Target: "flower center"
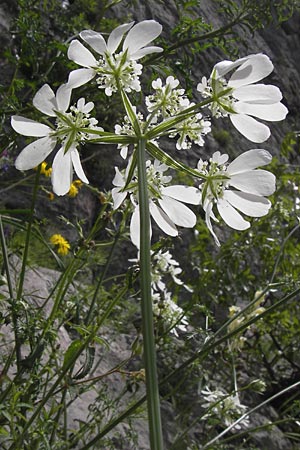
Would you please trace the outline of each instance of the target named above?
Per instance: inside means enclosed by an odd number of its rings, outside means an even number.
[[[99,58],[96,69],[97,75],[96,81],[100,89],[105,89],[106,95],[110,95],[118,90],[120,84],[127,92],[131,92],[131,90],[140,91],[139,75],[142,73],[142,65],[133,60],[130,60],[128,56],[128,51],[127,50],[114,55],[107,53],[103,56]]]
[[[212,115],[218,118],[221,117],[225,117],[229,114],[235,112],[234,106],[235,100],[232,96],[233,88],[230,88],[225,78],[217,77],[215,70],[210,79],[200,83],[201,86],[199,90],[204,98],[212,98],[212,102],[209,106],[212,112]]]
[[[70,112],[66,113],[63,113],[56,111],[57,118],[56,119],[56,130],[53,134],[61,140],[64,144],[69,143],[69,147],[72,144],[76,144],[87,139],[88,139],[88,130],[95,127],[98,122],[95,118],[90,118],[90,114],[85,112],[74,105],[70,107]]]
[[[199,186],[199,187],[202,192],[202,204],[205,201],[211,201],[215,199],[219,198],[223,196],[224,190],[228,187],[230,177],[228,176],[225,161],[227,155],[223,155],[218,159],[211,158],[209,162],[202,162],[202,161],[198,163],[198,170],[207,176],[207,180],[204,184]]]

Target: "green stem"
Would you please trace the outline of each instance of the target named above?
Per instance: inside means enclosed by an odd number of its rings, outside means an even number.
[[[120,229],[119,229],[115,236],[114,241],[110,249],[110,251],[104,268],[99,278],[89,309],[85,319],[85,325],[87,326],[90,322],[93,311],[94,313],[94,309],[98,296],[99,292],[111,262],[113,254],[120,236]]]
[[[9,261],[8,256],[7,248],[5,238],[1,214],[0,217],[0,239],[3,255],[3,262],[5,270],[7,281],[8,289],[11,299],[13,299],[14,295],[11,278],[10,273]]]
[[[18,328],[18,313],[15,311],[21,298],[23,293],[23,289],[25,278],[27,261],[28,257],[30,241],[32,226],[33,222],[35,205],[39,185],[40,169],[40,165],[36,174],[34,187],[30,210],[30,217],[27,228],[25,241],[25,245],[23,254],[22,263],[16,297],[12,302],[12,313],[13,317],[15,338],[16,357],[17,368],[19,372],[21,369],[21,362],[22,358],[21,347],[21,340],[19,339]]]
[[[183,39],[168,47],[163,50],[163,52],[155,54],[150,57],[145,61],[143,65],[147,65],[152,64],[155,60],[167,57],[169,55],[176,50],[191,44],[205,40],[212,39],[220,36],[224,37],[225,34],[232,32],[232,28],[237,24],[240,23],[247,18],[248,14],[242,10],[233,20],[224,26],[206,33],[189,38]]]
[[[26,235],[24,251],[22,260],[22,264],[19,282],[17,294],[17,302],[21,297],[23,292],[23,288],[25,277],[27,261],[29,251],[29,247],[34,214],[35,204],[39,185],[40,171],[40,167],[39,167],[36,174],[34,187],[30,211],[30,221],[29,219]]]
[[[145,140],[140,137],[138,145],[138,168],[140,227],[140,259],[141,281],[141,293],[142,299],[141,303],[142,313],[142,325],[144,352],[144,358],[146,377],[146,383],[147,401],[150,442],[151,450],[163,450],[162,430],[161,426],[160,407],[156,359],[155,342],[153,320],[152,300],[151,291],[151,274],[150,251],[150,219],[147,178],[146,169],[145,146]]]

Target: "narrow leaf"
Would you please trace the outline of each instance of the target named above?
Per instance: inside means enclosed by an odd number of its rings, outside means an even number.
[[[74,379],[78,380],[83,378],[87,375],[88,375],[91,370],[93,366],[95,355],[95,347],[87,347],[85,350],[85,361],[83,365],[79,370],[73,377]]]
[[[121,94],[124,106],[125,109],[128,117],[132,125],[134,130],[137,137],[141,136],[141,131],[138,119],[131,103],[128,97],[124,91],[121,91]]]
[[[187,173],[188,174],[193,176],[194,177],[207,180],[206,176],[202,174],[198,171],[190,168],[184,164],[175,160],[175,159],[171,157],[152,142],[148,142],[146,145],[147,150],[152,157],[157,159],[163,163],[167,164],[170,167],[178,171]]]
[[[72,364],[74,357],[78,351],[82,346],[82,340],[80,339],[76,339],[76,340],[72,342],[66,351],[64,358],[64,360],[62,370]]]

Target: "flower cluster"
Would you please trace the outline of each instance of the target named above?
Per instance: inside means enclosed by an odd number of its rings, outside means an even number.
[[[184,284],[182,280],[178,277],[182,272],[178,262],[174,259],[169,251],[164,251],[160,250],[156,252],[152,252],[152,260],[151,281],[153,304],[153,312],[157,317],[161,317],[170,329],[172,333],[178,336],[178,330],[185,332],[187,331],[188,321],[183,310],[172,298],[172,294],[167,290],[167,286],[165,280],[166,275],[169,275],[176,284],[182,286],[187,290],[191,292],[190,288]]]
[[[134,136],[135,132],[128,116],[126,115],[122,124],[116,124],[115,127],[115,134],[118,135],[123,135]],[[128,155],[128,145],[120,144],[118,144],[118,149],[120,150],[120,154],[123,159],[126,159]],[[133,107],[133,110],[140,125],[141,125],[143,121],[143,117],[142,113],[136,111],[136,107]]]
[[[50,241],[57,249],[57,253],[63,256],[67,255],[68,254],[70,249],[70,245],[69,243],[62,235],[58,234],[55,234],[50,237]]]
[[[196,187],[181,185],[176,185],[168,186],[173,177],[163,174],[168,170],[168,166],[155,160],[153,165],[149,159],[147,162],[147,178],[149,194],[150,195],[149,202],[150,214],[153,219],[161,230],[169,236],[178,236],[178,231],[177,226],[191,228],[195,226],[196,222],[196,216],[184,203],[196,205],[200,205],[200,192]],[[116,174],[113,180],[113,185],[115,186],[112,190],[114,209],[118,209],[128,195],[133,206],[133,212],[130,225],[130,233],[131,239],[134,245],[139,248],[140,242],[140,222],[138,196],[137,172],[132,178],[128,185],[127,178],[130,166],[130,162],[125,171],[120,171],[117,167],[115,168]]]
[[[39,111],[48,116],[55,118],[55,128],[46,125],[21,116],[13,116],[11,122],[13,129],[24,136],[31,136],[40,138],[25,147],[16,159],[16,168],[20,170],[27,170],[35,167],[42,163],[54,149],[58,143],[60,147],[53,160],[51,176],[54,193],[58,195],[65,195],[69,190],[71,185],[74,169],[79,179],[85,183],[89,182],[83,170],[77,148],[79,143],[84,142],[89,136],[89,131],[96,129],[97,120],[90,117],[90,112],[94,107],[93,101],[86,103],[84,98],[79,99],[76,106],[69,107],[70,103],[71,91],[67,85],[63,85],[57,90],[56,96],[48,84],[44,84],[36,94],[33,100],[33,104]]]
[[[83,184],[81,180],[78,179],[73,181],[70,187],[68,194],[69,197],[73,198],[77,196],[79,192],[79,190],[82,186],[82,184]]]
[[[160,47],[151,46],[147,47],[162,31],[161,25],[152,20],[145,20],[133,26],[134,22],[117,27],[110,35],[106,44],[102,35],[92,30],[85,30],[80,33],[82,40],[92,48],[96,54],[100,55],[98,59],[82,44],[77,40],[73,40],[70,45],[68,52],[68,57],[77,64],[84,67],[84,69],[78,69],[70,73],[68,84],[72,87],[78,87],[89,81],[96,76],[96,81],[99,88],[104,89],[107,96],[110,96],[121,88],[128,92],[135,91],[139,92],[141,89],[139,78],[142,72],[142,65],[136,62],[144,56],[150,53],[163,51]],[[119,53],[117,53],[123,37],[128,32],[123,42],[122,49]]]
[[[123,159],[128,159],[127,169],[122,170],[116,169],[112,192],[114,210],[119,208],[126,198],[130,200],[132,207],[132,215],[130,223],[130,235],[133,243],[139,248],[139,204],[137,171],[132,162],[136,156],[134,147],[132,154],[128,158],[128,146],[136,143],[141,136],[152,149],[150,153],[152,159],[147,161],[147,173],[150,213],[152,218],[163,232],[170,236],[178,236],[177,226],[191,228],[196,224],[196,214],[184,204],[201,205],[205,212],[206,223],[217,244],[219,240],[213,230],[211,220],[218,221],[214,211],[214,206],[226,224],[237,230],[246,230],[251,224],[241,216],[240,212],[250,217],[261,217],[268,213],[271,203],[266,197],[275,191],[275,177],[270,173],[259,168],[271,162],[271,155],[264,149],[254,149],[244,153],[228,164],[228,156],[216,151],[208,161],[199,160],[197,169],[187,169],[158,147],[159,137],[166,136],[176,139],[176,148],[188,150],[193,145],[203,146],[205,137],[211,130],[211,123],[208,117],[203,115],[203,107],[207,107],[210,115],[217,117],[229,117],[235,128],[251,141],[261,143],[271,135],[269,127],[257,120],[277,121],[285,118],[288,109],[281,103],[282,95],[277,87],[260,83],[274,68],[269,58],[262,54],[249,55],[234,61],[222,61],[215,65],[209,78],[203,78],[196,88],[204,99],[201,103],[193,103],[174,76],[168,76],[164,82],[160,77],[152,82],[153,93],[145,97],[147,111],[144,117],[137,107],[132,105],[126,93],[141,91],[140,77],[143,67],[140,61],[145,55],[162,52],[161,48],[149,44],[161,34],[162,26],[154,20],[145,20],[136,24],[132,22],[121,25],[112,31],[107,40],[97,31],[85,30],[78,34],[84,43],[77,39],[71,41],[68,51],[68,57],[81,67],[70,72],[67,83],[59,87],[55,94],[47,83],[34,95],[33,104],[38,111],[52,119],[47,124],[19,116],[13,116],[11,122],[15,131],[25,136],[38,138],[23,149],[15,161],[16,169],[27,170],[42,164],[41,171],[45,173],[44,160],[58,147],[52,163],[51,178],[55,195],[77,195],[77,187],[72,182],[74,171],[81,182],[88,183],[79,157],[78,146],[92,140],[98,135],[100,142],[112,142],[117,144]],[[82,98],[70,106],[72,91],[94,79],[108,97],[119,91],[126,114],[123,125],[115,125],[115,133],[105,133],[91,113],[95,104]],[[170,165],[204,180],[199,187],[170,184],[173,177],[165,174]]]
[[[204,98],[212,98],[210,106],[213,115],[217,117],[229,115],[231,122],[238,131],[252,142],[260,143],[266,141],[270,135],[270,129],[265,125],[257,121],[254,117],[268,121],[278,121],[283,120],[286,116],[288,111],[286,107],[281,103],[282,95],[279,89],[275,85],[255,84],[270,74],[273,69],[273,65],[268,57],[262,54],[255,54],[233,61],[223,61],[215,65],[209,79],[203,77],[197,88]],[[236,69],[227,82],[224,76]]]
[[[222,155],[216,151],[208,162],[199,161],[197,166],[198,170],[208,176],[207,181],[200,186],[202,192],[201,201],[206,217],[206,223],[208,228],[214,237],[218,246],[219,241],[212,228],[211,219],[218,221],[213,211],[215,204],[220,215],[227,225],[237,230],[244,230],[250,227],[250,223],[244,219],[237,210],[251,217],[261,217],[267,214],[271,206],[271,202],[263,196],[272,195],[275,190],[275,176],[269,172],[257,168],[271,163],[272,158],[270,153],[262,149],[254,149],[246,152],[237,157],[233,162],[227,165],[228,157],[227,153]]]
[[[146,97],[146,105],[150,115],[151,123],[166,119],[179,114],[196,105],[186,97],[184,89],[178,89],[179,81],[172,76],[167,77],[165,86],[160,78],[153,81],[152,86],[155,91],[153,95]],[[204,143],[204,136],[211,131],[211,123],[208,119],[204,119],[201,113],[194,113],[177,124],[170,130],[169,137],[174,138],[179,135],[176,145],[177,150],[186,149],[190,149],[193,143],[203,147]]]
[[[152,289],[155,291],[166,291],[166,285],[163,279],[166,275],[166,274],[170,275],[173,280],[176,284],[184,286],[187,290],[191,291],[177,276],[182,273],[182,269],[179,267],[179,263],[174,259],[169,251],[164,251],[160,250],[156,252],[152,252],[152,271],[151,275],[152,283]]]
[[[216,417],[224,422],[225,426],[229,426],[233,424],[238,418],[246,413],[247,409],[245,405],[241,404],[238,393],[229,394],[222,389],[217,389],[212,391],[207,387],[206,389],[201,391],[201,393],[204,397],[205,402],[202,406],[205,408],[210,408],[210,411],[202,418],[212,417]],[[250,424],[249,418],[245,416],[246,417],[233,427],[233,430],[239,431],[242,427],[247,428]]]
[[[146,105],[148,110],[152,115],[154,121],[156,122],[160,117],[164,119],[175,115],[189,106],[190,103],[188,99],[185,94],[185,90],[181,88],[177,89],[179,85],[179,81],[172,76],[167,77],[165,86],[160,78],[153,80],[152,84],[152,88],[155,90],[154,94],[147,96],[145,100]]]
[[[153,304],[153,311],[156,316],[163,319],[164,323],[166,323],[171,333],[178,337],[178,330],[182,332],[187,332],[187,328],[189,323],[184,313],[183,309],[174,302],[171,297],[173,295],[167,291],[162,292],[156,292],[152,294]]]
[[[48,166],[48,164],[46,162],[42,162],[40,166],[40,173],[45,176],[48,177],[50,177],[52,173],[52,168]],[[38,166],[36,168],[38,171]]]

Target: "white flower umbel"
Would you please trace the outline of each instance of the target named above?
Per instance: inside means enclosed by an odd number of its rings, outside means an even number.
[[[152,252],[152,272],[151,270],[152,289],[155,291],[163,291],[167,288],[164,280],[166,275],[171,276],[173,280],[176,284],[181,285],[191,292],[193,291],[181,281],[178,277],[182,272],[182,270],[179,266],[179,263],[174,259],[169,251],[164,251],[160,250],[157,252]]]
[[[202,406],[211,410],[203,416],[203,420],[209,417],[218,417],[222,421],[223,421],[226,427],[231,425],[241,416],[245,414],[248,408],[244,405],[240,403],[239,395],[236,391],[230,395],[225,390],[221,389],[217,389],[212,392],[207,386],[206,389],[202,390],[201,393],[204,397],[205,402]],[[243,420],[233,427],[233,430],[240,430],[243,426],[243,428],[247,428],[250,424],[250,419],[246,416]]]
[[[155,122],[173,117],[188,108],[194,106],[194,103],[191,103],[186,96],[184,89],[178,89],[179,81],[170,76],[167,79],[164,86],[160,77],[152,82],[152,86],[155,91],[153,95],[146,97],[146,105],[150,114],[151,122]],[[202,113],[196,113],[177,124],[170,132],[169,137],[174,138],[179,135],[176,145],[177,150],[191,148],[193,142],[200,146],[204,146],[204,136],[211,131],[211,124],[209,120],[203,118]]]
[[[227,225],[236,230],[244,230],[250,228],[250,223],[244,219],[237,210],[251,217],[261,217],[267,214],[271,206],[271,202],[264,197],[274,193],[275,189],[275,176],[271,173],[265,170],[257,169],[270,163],[272,159],[270,153],[262,149],[254,149],[246,152],[237,157],[233,162],[227,165],[228,155],[215,152],[208,163],[200,160],[197,167],[199,171],[209,176],[206,182],[199,187],[202,189],[202,197],[201,201],[206,217],[206,223],[217,244],[220,245],[219,241],[212,228],[211,219],[218,221],[212,210],[215,204],[220,215]]]
[[[196,188],[191,186],[179,185],[165,186],[171,182],[172,177],[163,174],[169,167],[155,160],[153,164],[147,160],[147,176],[149,196],[149,206],[151,216],[162,231],[168,235],[173,236],[178,236],[177,226],[191,228],[195,226],[196,222],[196,216],[184,203],[199,205],[201,198],[201,192]],[[114,209],[118,209],[129,193],[134,209],[130,225],[130,234],[132,242],[138,249],[140,242],[140,223],[138,199],[138,186],[136,173],[125,190],[125,189],[130,162],[125,172],[120,172],[118,168],[115,168],[116,172],[113,182],[114,187],[112,190]]]
[[[68,57],[77,64],[85,68],[83,69],[78,69],[70,73],[68,84],[73,88],[78,87],[86,83],[96,76],[96,81],[99,87],[105,89],[105,93],[108,97],[118,90],[118,85],[128,92],[141,90],[139,78],[142,72],[142,65],[136,62],[146,55],[156,52],[161,52],[163,48],[152,46],[146,46],[161,34],[162,26],[154,20],[146,20],[134,25],[134,22],[119,26],[109,35],[107,43],[101,34],[92,30],[85,30],[80,33],[80,37],[99,55],[97,59],[79,40],[73,40],[70,45],[68,51]],[[123,42],[122,49],[117,53],[124,36],[128,32]]]
[[[155,90],[154,94],[147,96],[145,100],[147,108],[150,113],[155,113],[156,117],[160,117],[164,119],[175,115],[183,109],[187,108],[190,102],[189,101],[185,94],[185,89],[178,89],[179,81],[172,76],[167,77],[165,85],[164,86],[160,78],[153,80],[152,84],[152,88]]]
[[[115,134],[118,135],[122,135],[135,136],[135,132],[128,116],[126,115],[122,124],[116,124],[115,127]],[[120,150],[120,154],[123,159],[126,159],[128,154],[128,145],[120,144],[118,144],[118,149]],[[142,126],[143,118],[144,120],[143,115],[139,112],[137,112],[136,106],[132,106],[132,108],[138,121],[139,121],[140,126]]]
[[[287,108],[281,103],[282,95],[279,89],[274,85],[257,84],[257,82],[268,76],[273,71],[273,65],[268,56],[261,54],[255,54],[239,59],[234,62],[225,60],[215,65],[209,79],[203,77],[197,88],[204,98],[210,98],[214,101],[209,105],[213,115],[217,117],[223,116],[229,116],[232,123],[237,130],[248,139],[253,142],[260,143],[266,141],[270,135],[270,130],[268,126],[257,121],[254,117],[267,121],[279,121],[284,119],[288,112]],[[236,69],[227,82],[225,76],[234,69]]]
[[[175,129],[171,131],[169,137],[174,138],[179,135],[176,145],[177,150],[186,149],[190,149],[193,143],[202,146],[205,144],[204,137],[206,134],[210,133],[211,129],[211,122],[203,117],[201,113],[197,113],[192,116],[182,121],[176,125]],[[191,103],[187,106],[191,107],[194,106],[194,103]]]
[[[36,94],[33,100],[33,105],[45,115],[55,118],[56,120],[54,129],[47,125],[19,116],[12,116],[11,123],[15,131],[25,136],[38,137],[40,138],[25,147],[16,159],[15,165],[18,170],[26,170],[34,168],[44,161],[47,157],[54,149],[58,142],[61,146],[54,159],[51,174],[54,193],[58,195],[65,195],[69,190],[72,182],[73,172],[73,167],[79,179],[85,183],[88,183],[88,179],[84,173],[77,148],[78,144],[85,141],[88,137],[89,129],[95,129],[102,130],[102,128],[96,126],[97,120],[90,117],[90,112],[95,105],[91,102],[86,103],[83,98],[79,99],[76,106],[71,106],[68,113],[71,91],[67,85],[63,85],[57,90],[56,96],[48,84],[44,84]]]
[[[173,334],[178,337],[179,336],[178,331],[179,330],[182,332],[187,332],[188,321],[186,316],[184,314],[183,309],[174,302],[171,297],[171,293],[166,290],[162,292],[157,292],[152,294],[153,304],[153,311],[155,315],[162,319]]]

